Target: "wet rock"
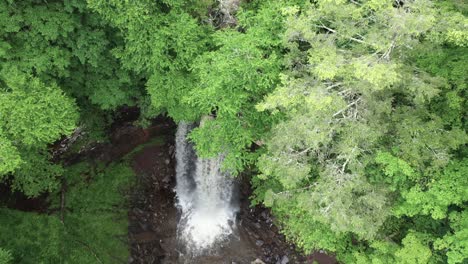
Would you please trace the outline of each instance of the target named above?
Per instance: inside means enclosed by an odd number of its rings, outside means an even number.
[[[266,246],[263,248],[263,252],[264,256],[270,256],[272,253],[272,248],[271,250],[270,246]]]
[[[174,157],[175,151],[175,146],[174,145],[170,145],[169,148],[169,155],[172,157]]]
[[[251,264],[265,264],[262,260],[257,258],[255,261],[251,262]]]
[[[165,177],[164,177],[162,181],[165,183],[169,183],[171,181],[171,177],[169,175]]]

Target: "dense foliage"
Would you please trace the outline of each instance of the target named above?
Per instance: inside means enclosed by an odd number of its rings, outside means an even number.
[[[14,263],[111,263],[126,262],[129,254],[126,242],[128,224],[125,203],[125,197],[121,194],[130,184],[133,180],[133,171],[124,164],[112,164],[107,167],[100,165],[96,166],[84,162],[69,167],[64,171],[64,175],[67,179],[67,190],[65,208],[61,208],[61,195],[51,195],[50,208],[52,212],[58,212],[49,215],[32,212],[24,212],[0,207],[0,245],[4,248],[0,252],[0,263],[9,263],[8,258]]]
[[[86,245],[91,243],[102,252],[114,250],[118,245],[104,243],[101,238],[81,237],[81,233],[94,229],[87,221],[101,224],[99,228],[113,235],[123,227],[110,225],[109,215],[95,214],[101,207],[121,203],[116,190],[101,192],[112,180],[97,173],[93,188],[81,177],[89,172],[82,165],[66,168],[52,159],[51,144],[82,128],[87,135],[74,144],[80,146],[90,141],[105,140],[105,131],[117,107],[135,105],[141,110],[140,124],[145,126],[152,117],[165,114],[176,120],[203,121],[190,135],[200,156],[225,155],[224,168],[234,174],[249,172],[254,190],[252,204],[261,203],[271,208],[287,237],[307,253],[320,248],[332,252],[345,263],[463,263],[468,257],[468,178],[467,123],[468,5],[462,1],[410,0],[395,1],[387,0],[264,0],[242,1],[239,9],[232,8],[238,1],[160,0],[76,0],[72,1],[2,0],[0,6],[0,178],[12,188],[33,197],[45,193],[57,194],[63,181],[74,186],[69,192],[73,213],[65,220],[80,228],[72,231],[55,217],[2,209],[0,216],[2,228],[17,221],[17,228],[48,234],[32,243],[21,237],[10,241],[2,230],[0,262],[13,258],[28,260],[31,246],[44,259],[54,262],[85,250],[59,254],[58,244],[69,243],[70,232]],[[41,239],[50,241],[47,247],[41,245]],[[17,250],[25,243],[24,253]]]

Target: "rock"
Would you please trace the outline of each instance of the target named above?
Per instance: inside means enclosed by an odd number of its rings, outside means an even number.
[[[261,227],[260,223],[257,222],[254,224],[256,228],[260,229]]]
[[[134,208],[135,215],[136,214],[140,216],[144,214],[144,211],[138,208]]]
[[[276,235],[276,233],[268,229],[267,231],[266,229],[266,235],[270,238],[274,238]]]
[[[165,163],[167,166],[170,162],[170,159],[165,159]]]
[[[170,145],[168,149],[169,149],[169,155],[174,156],[175,152],[175,146],[174,145]]]
[[[257,246],[261,247],[264,243],[265,242],[261,240],[257,240],[256,243]]]
[[[257,258],[255,261],[251,262],[251,264],[265,264],[263,261]]]
[[[145,222],[141,222],[142,221],[138,222],[138,223],[140,227],[143,231],[148,231],[148,224]]]
[[[162,181],[165,183],[169,183],[171,179],[169,175],[165,176],[167,177],[164,177]]]
[[[285,255],[284,255],[281,260],[281,264],[285,264],[289,263],[289,258]]]

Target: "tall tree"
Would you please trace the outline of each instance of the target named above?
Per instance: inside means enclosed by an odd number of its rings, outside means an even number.
[[[386,229],[392,221],[393,208],[399,208],[401,199],[407,199],[408,203],[419,203],[407,196],[424,189],[424,195],[438,195],[438,190],[426,192],[429,181],[437,181],[437,175],[450,164],[449,160],[455,157],[459,147],[468,142],[462,123],[448,123],[434,108],[435,101],[445,101],[443,94],[448,81],[440,76],[434,76],[411,63],[414,48],[422,47],[421,40],[439,45],[447,42],[462,46],[463,36],[456,40],[444,35],[442,28],[448,25],[436,25],[441,12],[431,1],[324,1],[315,2],[303,8],[293,6],[284,8],[284,14],[288,17],[284,42],[288,50],[285,60],[288,69],[282,76],[281,85],[258,106],[258,110],[285,115],[284,120],[274,126],[266,142],[267,151],[258,162],[261,173],[254,181],[257,191],[257,199],[272,207],[283,220],[285,232],[307,250],[323,248],[337,252],[350,263],[358,260],[347,253],[355,246],[349,242],[355,239],[375,243],[388,235]],[[376,249],[395,250],[399,242],[404,248],[421,243],[425,246],[434,238],[424,238],[426,242],[416,242],[421,236],[408,234],[407,238],[394,241],[396,247],[374,244]],[[392,259],[412,254],[403,249],[389,252]],[[461,178],[443,179],[450,182],[438,185],[462,184],[460,189],[467,189]],[[440,204],[462,205],[458,197]],[[418,257],[423,264],[433,258],[430,254]],[[455,12],[459,19],[448,24],[454,25],[463,21],[463,16]],[[313,229],[318,229],[330,235],[318,236]],[[297,220],[300,214],[307,214],[308,220]],[[457,25],[454,29],[463,32],[464,28]],[[439,44],[432,40],[439,35]],[[455,119],[460,120],[460,111]]]
[[[58,178],[62,173],[61,167],[49,161],[48,145],[64,136],[69,135],[78,125],[86,127],[86,131],[93,131],[95,124],[89,121],[95,120],[99,113],[96,109],[109,111],[125,104],[130,106],[145,95],[137,88],[139,84],[136,75],[121,68],[118,60],[111,54],[111,50],[119,45],[120,41],[114,30],[95,14],[88,11],[85,1],[55,1],[44,3],[33,0],[29,1],[1,1],[0,6],[0,143],[0,177],[3,179],[12,178],[13,188],[21,190],[29,196],[35,196],[42,192],[54,190],[58,185]],[[95,118],[89,118],[88,112],[93,112]],[[101,123],[97,128],[106,125]]]

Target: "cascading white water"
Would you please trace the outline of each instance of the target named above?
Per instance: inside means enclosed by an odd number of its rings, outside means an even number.
[[[223,159],[222,155],[216,158],[208,159],[201,159],[197,157],[191,145],[186,139],[187,135],[194,126],[184,122],[180,122],[176,135],[176,185],[177,205],[181,211],[181,219],[178,226],[179,239],[185,243],[185,247],[192,254],[196,254],[213,247],[213,245],[223,241],[232,233],[236,214],[239,209],[232,204],[233,187],[233,182],[228,174],[222,172],[220,167]]]

